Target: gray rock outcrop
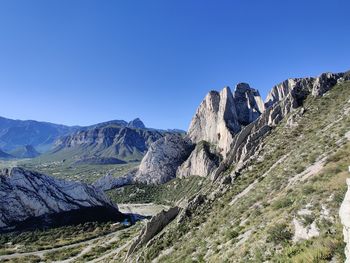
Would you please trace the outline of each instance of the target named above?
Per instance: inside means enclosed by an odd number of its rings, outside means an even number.
[[[134,128],[145,129],[146,127],[142,121],[138,118],[137,118],[133,120],[128,123],[127,126],[128,127]]]
[[[340,219],[343,226],[343,231],[344,241],[346,244],[345,251],[346,259],[345,263],[350,263],[350,179],[347,179],[346,181],[348,188],[348,189],[341,205],[339,212]]]
[[[214,177],[215,178],[224,170],[233,163],[236,163],[236,169],[238,170],[243,167],[245,162],[246,162],[251,158],[258,155],[259,150],[262,146],[261,142],[270,131],[274,127],[283,120],[284,117],[294,110],[302,106],[304,101],[309,95],[318,96],[322,96],[322,95],[336,84],[338,79],[342,78],[345,74],[341,73],[337,74],[330,73],[326,73],[317,78],[309,78],[289,79],[275,86],[268,95],[265,105],[266,109],[260,116],[260,117],[245,127],[235,136],[231,146],[229,156],[220,165],[216,171]]]
[[[166,211],[161,211],[160,213],[153,217],[151,219],[142,230],[140,234],[136,240],[131,245],[128,252],[128,256],[129,256],[135,251],[139,249],[148,242],[155,236],[177,216],[180,210],[178,207],[173,207]]]
[[[226,157],[230,144],[232,143],[234,134],[240,131],[240,126],[238,119],[233,97],[229,87],[225,87],[220,93],[216,91],[210,91],[198,108],[195,115],[192,120],[188,132],[188,136],[194,144],[204,140],[212,144],[217,145],[219,152]]]
[[[189,177],[187,176],[195,175],[203,177],[208,177],[218,168],[220,161],[221,157],[215,152],[215,147],[212,147],[208,142],[202,141],[198,143],[188,159],[178,168],[177,173],[177,177],[182,178]]]
[[[167,135],[153,143],[150,147],[148,151],[142,160],[138,170],[134,179],[136,182],[150,184],[161,184],[175,178],[177,168],[187,159],[191,152],[193,148],[192,144],[186,139],[179,135],[171,134],[173,135]]]
[[[134,182],[134,177],[138,169],[132,169],[126,174],[122,176],[115,177],[109,174],[98,179],[93,185],[95,187],[103,191],[111,190],[112,189],[121,187],[127,185],[133,184]]]
[[[93,215],[93,209],[95,208],[101,211],[105,211],[107,216],[111,216],[115,219],[122,218],[117,209],[106,197],[103,192],[83,183],[60,180],[39,173],[26,170],[19,168],[12,168],[11,170],[7,169],[0,172],[0,231],[15,229],[19,226],[23,226],[25,221],[30,219],[37,218],[33,222],[40,222],[44,224],[54,223],[57,214],[66,213],[62,220],[68,223],[70,216],[74,223],[77,219],[67,212],[78,211],[82,217],[79,219],[84,220],[84,212],[92,211],[89,215],[97,219],[100,215]]]
[[[234,103],[236,110],[238,118],[239,123],[243,126],[245,126],[256,120],[264,111],[265,109],[264,103],[258,91],[252,88],[246,83],[239,83],[236,87],[234,94]]]
[[[198,108],[195,115],[192,120],[188,132],[188,137],[195,143],[202,141],[206,141],[217,146],[219,152],[225,157],[230,149],[231,144],[235,135],[244,127],[255,120],[261,115],[265,108],[264,104],[258,91],[251,88],[247,83],[240,83],[237,86],[233,95],[229,87],[225,87],[220,93],[216,91],[210,91]]]

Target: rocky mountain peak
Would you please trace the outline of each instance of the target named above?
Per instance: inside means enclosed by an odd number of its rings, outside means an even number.
[[[137,118],[133,120],[128,123],[127,126],[128,127],[134,128],[145,129],[146,127],[142,121],[138,118]]]
[[[238,83],[236,87],[234,94],[234,101],[238,118],[239,123],[245,126],[258,118],[265,109],[263,101],[258,91],[258,90],[252,88],[246,83]]]
[[[197,109],[196,113],[191,122],[188,132],[188,136],[192,142],[197,143],[203,140],[217,145],[224,155],[227,151],[227,148],[232,140],[232,134],[238,132],[240,128],[237,118],[236,107],[235,109],[233,95],[229,87],[225,87],[221,92],[214,91],[210,91]]]

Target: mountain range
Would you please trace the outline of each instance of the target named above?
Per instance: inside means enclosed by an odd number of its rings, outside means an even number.
[[[124,245],[129,249],[123,252],[125,262],[348,262],[350,258],[350,184],[347,178],[350,159],[350,72],[339,73],[324,73],[316,77],[287,79],[273,87],[264,102],[257,90],[244,83],[237,84],[234,90],[226,86],[220,91],[210,91],[199,105],[186,134],[146,129],[139,119],[129,123],[117,121],[109,122],[79,129],[56,140],[55,147],[48,155],[70,156],[73,161],[86,162],[124,161],[141,160],[140,165],[115,178],[111,174],[101,177],[92,185],[60,180],[38,173],[18,168],[3,171],[0,175],[0,194],[5,199],[0,204],[0,230],[19,229],[29,221],[39,225],[55,222],[63,213],[75,223],[80,220],[76,215],[88,209],[89,220],[96,220],[95,216],[106,215],[105,221],[115,214],[117,221],[126,218],[104,194],[104,190],[119,200],[129,200],[139,195],[170,205],[170,209],[161,212],[146,223],[136,238]],[[118,252],[112,253],[113,259],[118,258]]]
[[[122,120],[114,120],[83,127],[77,126],[67,126],[45,122],[31,121],[13,120],[0,117],[0,147],[1,151],[0,158],[4,159],[19,158],[33,158],[45,153],[53,158],[64,155],[70,156],[74,155],[76,161],[81,163],[85,162],[102,163],[119,163],[119,160],[140,160],[145,153],[149,145],[164,134],[169,133],[181,133],[184,131],[176,130],[172,130],[166,131],[154,129],[148,129],[141,120],[137,118],[129,122]]]

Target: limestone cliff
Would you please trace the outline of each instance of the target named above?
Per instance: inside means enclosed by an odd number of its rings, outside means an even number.
[[[258,91],[252,88],[246,83],[239,83],[236,87],[234,94],[234,103],[236,110],[239,123],[243,126],[245,126],[257,119],[264,111],[265,107],[262,99]]]
[[[182,178],[192,175],[196,175],[204,177],[209,176],[216,170],[219,165],[221,157],[215,152],[215,148],[211,146],[208,142],[203,141],[198,143],[188,159],[178,168],[177,173],[177,177]]]
[[[168,135],[158,140],[150,146],[150,148],[142,160],[138,170],[134,179],[134,181],[141,183],[148,183],[159,184],[167,182],[171,179],[175,178],[177,169],[187,158],[191,152],[193,148],[191,143],[187,140],[183,138],[179,135]]]
[[[240,125],[238,121],[237,113],[234,104],[233,96],[229,87],[225,87],[220,93],[216,91],[210,91],[198,108],[195,115],[192,120],[188,132],[188,136],[194,144],[203,140],[218,146],[219,151],[225,156],[233,139],[233,135],[240,130]]]
[[[118,210],[106,197],[103,192],[83,183],[73,182],[56,179],[39,173],[26,170],[19,168],[13,168],[10,170],[6,169],[0,172],[0,231],[41,227],[84,222],[84,220],[116,220],[124,218]]]

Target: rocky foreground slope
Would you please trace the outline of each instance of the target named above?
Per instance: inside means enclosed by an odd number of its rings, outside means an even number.
[[[343,228],[338,213],[346,188],[345,179],[347,175],[350,152],[349,144],[350,118],[350,73],[325,73],[316,78],[306,78],[290,79],[274,87],[269,94],[261,113],[244,114],[249,117],[247,123],[239,119],[236,107],[226,87],[221,93],[211,92],[200,106],[192,122],[188,138],[193,134],[191,142],[195,145],[187,160],[177,168],[177,176],[181,178],[196,175],[209,177],[215,182],[206,186],[184,206],[177,218],[145,245],[137,250],[127,260],[131,262],[184,262],[188,260],[205,262],[344,262]],[[204,119],[206,115],[211,121]]]
[[[98,190],[93,187],[86,184],[55,179],[45,175],[20,168],[4,169],[0,173],[0,231],[30,229],[81,223],[87,221],[119,221],[125,218],[118,210],[117,206],[113,205],[106,197],[102,191]]]

